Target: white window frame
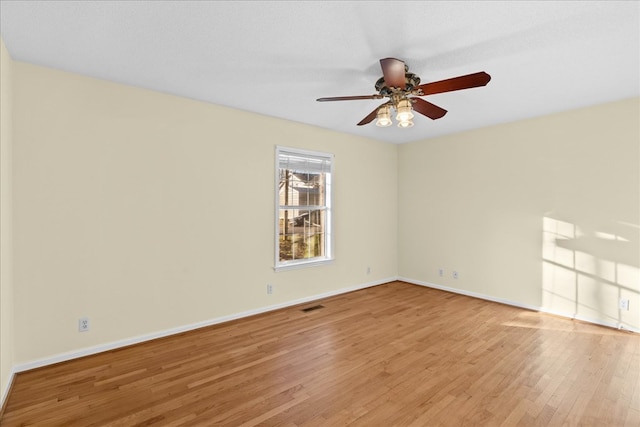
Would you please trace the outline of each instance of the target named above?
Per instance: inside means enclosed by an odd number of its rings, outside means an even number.
[[[278,271],[302,268],[327,264],[333,262],[334,258],[333,241],[333,187],[334,154],[328,153],[320,152],[280,146],[275,146],[275,179],[274,183],[275,205],[275,247],[274,270]],[[280,209],[285,207],[280,205],[279,191],[280,173],[280,157],[287,154],[314,159],[321,159],[330,162],[330,171],[326,177],[325,188],[325,204],[323,208],[326,214],[325,218],[326,222],[324,229],[324,256],[307,259],[280,261],[280,220],[279,222]],[[301,208],[317,208],[317,206],[307,207],[302,205]]]

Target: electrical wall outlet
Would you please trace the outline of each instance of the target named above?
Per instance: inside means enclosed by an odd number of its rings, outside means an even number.
[[[629,299],[621,298],[619,300],[619,309],[624,311],[628,311],[629,309]]]
[[[90,327],[89,318],[87,317],[82,317],[84,318],[80,318],[78,322],[78,331],[81,332],[85,332],[89,331]]]
[[[367,267],[366,273],[368,276],[371,272],[371,267]]]
[[[271,295],[272,293],[273,295],[273,285],[271,284],[267,284],[267,294]]]
[[[452,276],[454,279],[458,279],[459,278],[459,274],[458,271],[453,271]]]
[[[439,277],[443,277],[444,275],[444,270],[445,269],[442,268],[438,269],[438,271]]]

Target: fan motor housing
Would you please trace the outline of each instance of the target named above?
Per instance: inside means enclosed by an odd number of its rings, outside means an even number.
[[[419,85],[421,80],[418,76],[413,73],[405,72],[405,86],[406,84],[405,92],[412,92],[413,88]],[[386,96],[390,96],[394,92],[391,88],[387,86],[383,76],[375,83],[375,88],[381,95]]]

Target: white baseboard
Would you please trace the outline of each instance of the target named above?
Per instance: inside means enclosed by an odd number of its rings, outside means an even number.
[[[2,410],[6,402],[7,398],[15,377],[15,373],[16,373],[15,369],[11,369],[9,373],[9,378],[3,390],[1,390],[0,395],[0,415],[2,414]]]
[[[640,330],[628,326],[620,323],[603,321],[598,319],[594,319],[578,315],[552,310],[542,307],[524,304],[484,294],[474,292],[462,289],[453,288],[432,283],[398,276],[397,280],[417,285],[441,290],[485,300],[512,306],[529,310],[541,312],[567,318],[586,322],[598,325],[632,332],[640,334]]]
[[[604,322],[596,319],[591,319],[576,315],[548,310],[543,307],[533,306],[488,295],[403,277],[390,277],[384,279],[344,288],[260,308],[233,314],[157,332],[81,349],[27,362],[14,365],[12,372],[12,377],[16,373],[99,353],[120,348],[201,328],[267,312],[350,292],[398,280],[413,284],[450,292],[530,310],[542,312],[618,329],[622,329],[640,334],[639,330],[620,324]],[[3,400],[8,390],[3,390]]]
[[[16,373],[26,371],[99,353],[124,347],[197,329],[267,312],[329,297],[362,289],[379,285],[397,280],[396,276],[384,279],[339,289],[277,304],[233,314],[157,332],[129,338],[60,354],[45,358],[18,364],[13,367],[13,372]]]

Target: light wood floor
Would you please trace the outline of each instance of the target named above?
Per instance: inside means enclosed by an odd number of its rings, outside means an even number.
[[[480,425],[485,426],[640,426],[640,336],[399,282],[395,282],[318,301],[325,307],[307,313],[293,307],[48,367],[18,374],[6,405],[2,426],[32,425],[53,426],[241,426],[438,426]]]

